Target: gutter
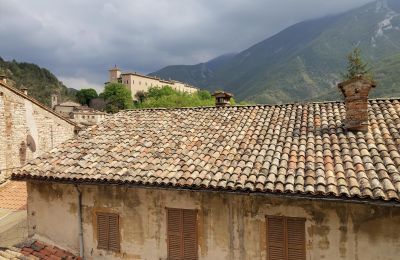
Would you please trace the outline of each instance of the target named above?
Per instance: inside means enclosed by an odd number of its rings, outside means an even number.
[[[278,193],[254,191],[237,190],[219,189],[213,189],[201,188],[182,187],[163,185],[146,185],[127,183],[93,182],[89,182],[81,181],[77,184],[77,181],[67,180],[44,180],[31,178],[19,179],[14,177],[13,180],[20,181],[31,181],[39,183],[71,184],[76,186],[78,185],[103,186],[125,186],[129,188],[154,189],[159,190],[171,190],[195,192],[216,193],[238,194],[252,196],[260,196],[276,198],[281,198],[314,201],[324,201],[346,203],[351,203],[365,205],[379,206],[395,208],[400,208],[400,204],[399,201],[392,200],[386,201],[375,199],[350,198],[345,196],[329,197],[322,195],[316,195],[296,193]]]
[[[79,234],[78,232],[79,240],[79,248],[80,250],[79,255],[83,260],[84,258],[84,249],[83,236],[83,232],[82,213],[82,193],[79,189],[78,185],[76,184],[75,183],[75,187],[77,191],[78,195],[78,222]]]

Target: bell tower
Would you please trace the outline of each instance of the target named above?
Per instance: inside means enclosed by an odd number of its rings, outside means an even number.
[[[109,82],[112,83],[118,82],[118,78],[121,76],[121,72],[119,68],[115,64],[114,68],[110,69],[109,72]]]

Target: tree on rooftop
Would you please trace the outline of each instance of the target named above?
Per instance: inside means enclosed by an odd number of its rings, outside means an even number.
[[[349,80],[354,78],[355,76],[360,75],[364,76],[370,79],[372,79],[373,78],[369,67],[367,63],[362,60],[361,54],[361,50],[358,48],[354,48],[352,52],[347,55],[347,68],[346,73],[342,75],[344,79],[345,80]]]
[[[132,108],[133,102],[132,103],[131,91],[124,86],[123,84],[119,83],[110,83],[105,86],[104,92],[99,96],[105,99],[107,103],[106,107],[106,111],[111,113],[115,113],[121,110],[126,109]]]
[[[98,95],[95,89],[91,88],[87,88],[89,89],[82,89],[77,92],[76,95],[78,102],[83,105],[89,105],[90,100],[91,100],[98,97]]]

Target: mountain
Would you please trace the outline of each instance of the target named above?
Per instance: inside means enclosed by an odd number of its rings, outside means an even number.
[[[11,61],[5,61],[0,56],[0,74],[5,74],[9,78],[8,81],[10,85],[20,89],[23,87],[27,88],[29,95],[46,105],[50,106],[50,98],[52,93],[60,93],[61,97],[61,100],[65,101],[70,100],[75,100],[75,95],[77,90],[71,88],[67,88],[63,83],[58,80],[56,76],[46,69],[30,63]]]
[[[364,59],[369,63],[379,86],[371,93],[372,97],[400,95],[400,77],[398,73],[400,65],[400,0],[379,0],[341,14],[298,23],[261,42],[237,54],[219,57],[211,61],[195,65],[169,66],[150,74],[164,78],[171,78],[189,83],[209,90],[222,89],[234,93],[237,99],[253,101],[259,103],[291,102],[308,100],[337,99],[341,97],[336,89],[337,83],[341,81],[341,75],[346,67],[346,55],[356,46],[360,48]]]

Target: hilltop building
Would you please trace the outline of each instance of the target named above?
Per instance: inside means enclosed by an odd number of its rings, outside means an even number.
[[[328,102],[276,105],[229,106],[230,94],[216,93],[217,107],[126,110],[109,117],[99,124],[80,133],[78,137],[62,144],[45,156],[36,159],[13,173],[12,179],[28,182],[28,198],[29,234],[35,239],[44,240],[88,259],[109,259],[272,260],[331,260],[376,259],[394,260],[399,258],[400,210],[400,99],[368,100],[368,93],[375,84],[367,79],[357,78],[339,85],[346,102]]]
[[[131,73],[122,73],[120,69],[116,66],[109,70],[109,82],[105,83],[114,83],[116,82],[124,84],[127,88],[131,90],[133,100],[137,100],[136,93],[140,91],[147,91],[151,87],[162,87],[166,85],[171,87],[176,90],[183,92],[192,93],[196,92],[199,88],[174,80],[165,80],[155,77],[147,76],[139,74],[135,72]]]

